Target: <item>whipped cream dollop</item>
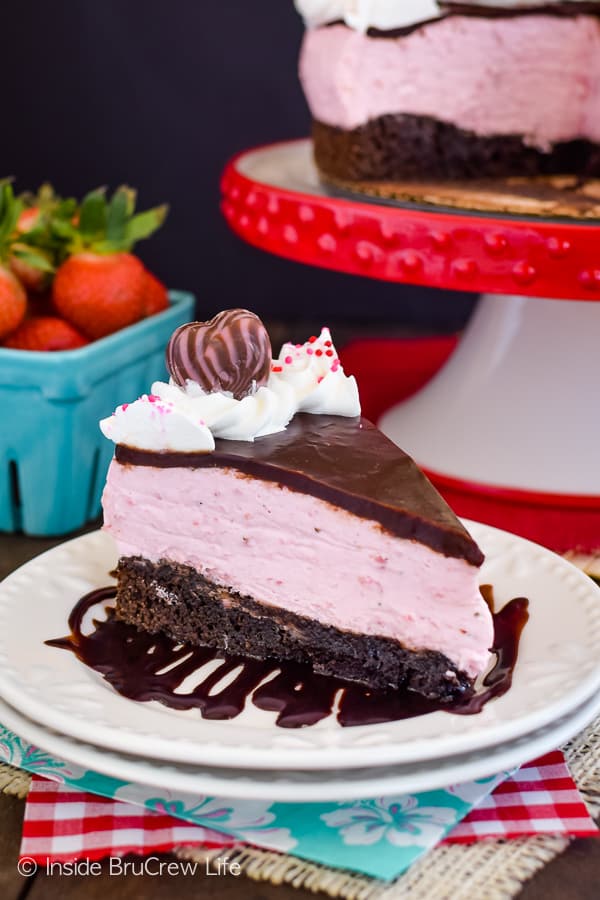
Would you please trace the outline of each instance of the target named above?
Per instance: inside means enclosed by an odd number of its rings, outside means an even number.
[[[284,384],[292,388],[298,411],[320,414],[355,416],[360,414],[360,404],[357,383],[353,376],[346,376],[332,341],[329,329],[324,327],[319,336],[313,336],[303,344],[285,343],[280,352],[278,360],[273,364],[268,386],[279,391]]]
[[[198,417],[194,418],[185,408],[188,404],[180,402],[176,404],[163,398],[155,389],[160,387],[160,382],[153,385],[152,394],[142,396],[132,403],[125,403],[117,407],[113,415],[101,421],[100,426],[102,433],[114,443],[151,451],[171,450],[181,452],[204,451],[209,452],[214,450],[214,437],[204,421]],[[167,389],[170,385],[161,385]]]
[[[211,452],[215,448],[214,438],[249,441],[284,430],[296,412],[336,415],[351,417],[361,414],[356,378],[345,374],[327,328],[323,328],[319,336],[313,336],[303,344],[284,343],[278,358],[273,361],[268,382],[241,399],[236,399],[228,392],[206,392],[196,383],[188,379],[184,387],[174,383],[154,382],[150,395],[144,395],[134,402],[118,406],[113,415],[99,422],[105,436],[116,443],[150,451]]]
[[[356,31],[365,32],[370,28],[386,31],[404,28],[442,16],[458,4],[464,4],[465,0],[384,0],[295,0],[295,6],[303,18],[307,27],[317,27],[336,21],[342,21],[348,26]],[[472,7],[511,9],[516,10],[558,5],[564,0],[471,0]],[[574,3],[582,0],[565,0]],[[594,0],[600,5],[600,0]]]

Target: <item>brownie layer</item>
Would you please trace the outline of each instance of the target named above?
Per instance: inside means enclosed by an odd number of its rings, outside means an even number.
[[[410,651],[391,639],[356,634],[328,626],[306,617],[259,603],[251,598],[210,582],[192,567],[163,560],[156,564],[139,557],[120,558],[117,570],[118,586],[116,614],[122,620],[150,633],[162,632],[177,641],[222,649],[230,653],[263,659],[270,658],[310,663],[315,672],[361,683],[375,689],[393,689],[404,686],[427,697],[448,701],[472,689],[472,682],[465,673],[459,671],[445,655],[431,651]]]
[[[428,116],[404,114],[391,114],[378,117],[352,130],[346,130],[317,121],[313,123],[314,159],[322,176],[340,181],[389,180],[409,178],[461,179],[468,178],[503,177],[516,174],[527,176],[573,174],[588,177],[600,177],[600,144],[583,139],[555,143],[546,153],[525,144],[519,135],[482,136]]]

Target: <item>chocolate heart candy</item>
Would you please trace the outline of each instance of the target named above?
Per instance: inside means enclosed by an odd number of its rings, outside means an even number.
[[[272,354],[269,336],[262,322],[255,314],[243,309],[224,310],[208,322],[193,322],[180,326],[171,337],[166,352],[167,367],[174,381],[183,387],[188,379],[195,382],[206,392],[231,392],[236,399],[242,399],[251,391],[254,383],[258,388],[266,383],[271,370]]]

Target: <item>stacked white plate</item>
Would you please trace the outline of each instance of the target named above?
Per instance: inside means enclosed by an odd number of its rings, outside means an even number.
[[[176,711],[155,702],[139,703],[119,695],[96,673],[67,651],[47,646],[44,641],[68,634],[67,618],[77,600],[88,591],[111,583],[108,573],[117,564],[113,540],[99,531],[68,542],[26,564],[0,584],[0,721],[23,738],[66,761],[117,778],[172,791],[289,802],[333,801],[431,789],[487,776],[515,766],[560,745],[587,725],[600,710],[600,589],[588,577],[552,552],[502,531],[473,522],[465,523],[486,554],[480,582],[493,585],[497,609],[516,596],[528,597],[530,618],[523,632],[511,690],[490,702],[477,715],[463,716],[440,712],[390,723],[344,728],[332,716],[311,727],[290,730],[275,725],[275,713],[259,710],[250,703],[239,717],[224,721],[204,720],[198,710]],[[97,618],[103,615],[101,604],[92,611]]]

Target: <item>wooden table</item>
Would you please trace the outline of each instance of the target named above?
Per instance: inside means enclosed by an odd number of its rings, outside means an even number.
[[[48,875],[42,871],[29,878],[21,877],[16,870],[20,840],[24,801],[0,793],[0,900],[51,900],[59,897],[63,900],[92,900],[96,898],[156,900],[176,894],[178,900],[202,897],[211,900],[295,900],[315,895],[289,887],[253,882],[242,876],[226,875],[208,876],[200,865],[195,875],[111,875],[106,864],[101,875],[73,876]],[[520,895],[520,900],[598,900],[600,896],[600,838],[575,840],[566,852],[548,865],[525,886]],[[0,533],[0,579],[34,556],[60,543],[61,539],[31,538]],[[161,861],[175,860],[168,855],[159,855]]]

